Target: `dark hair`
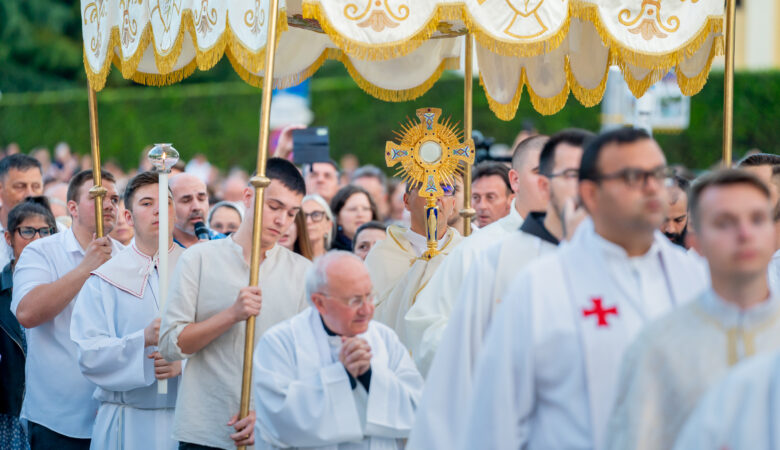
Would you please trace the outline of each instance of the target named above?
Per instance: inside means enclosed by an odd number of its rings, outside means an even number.
[[[359,178],[376,178],[387,190],[387,178],[384,172],[383,172],[377,167],[373,165],[365,165],[356,169],[352,174],[350,178],[351,181],[354,181]]]
[[[388,226],[378,221],[370,221],[359,226],[356,231],[353,238],[353,242],[356,242],[358,237],[361,232],[365,230],[372,229],[380,230],[386,232],[387,227]],[[354,253],[354,247],[353,250]]]
[[[704,174],[693,182],[689,190],[689,206],[694,228],[699,230],[699,224],[700,202],[704,192],[709,188],[729,186],[741,184],[751,186],[757,189],[768,199],[771,197],[769,187],[756,176],[749,172],[739,169],[723,169]]]
[[[598,160],[603,148],[610,144],[628,144],[647,139],[652,139],[650,135],[644,129],[629,127],[624,127],[599,134],[594,138],[586,142],[581,162],[579,173],[579,181],[588,180],[594,181],[598,180],[600,173],[598,167]]]
[[[74,175],[69,182],[66,197],[67,201],[78,201],[77,198],[81,187],[88,181],[93,179],[93,172],[90,168],[79,172]],[[101,175],[103,180],[115,183],[116,181],[114,176],[107,171],[101,170]]]
[[[675,185],[678,189],[682,190],[687,195],[691,184],[689,180],[679,175],[675,174],[673,177]]]
[[[565,129],[554,134],[545,142],[540,155],[539,174],[547,176],[551,175],[554,168],[556,151],[558,146],[563,143],[576,147],[583,147],[586,141],[595,137],[595,134],[583,129],[572,128]]]
[[[357,194],[363,194],[368,198],[372,214],[372,220],[378,220],[378,213],[376,205],[368,192],[364,189],[358,186],[352,185],[347,185],[338,190],[332,199],[330,207],[334,217],[334,226],[338,226],[338,217],[340,212],[348,201],[348,199]]]
[[[282,158],[273,157],[268,159],[266,167],[266,177],[272,180],[277,180],[288,189],[301,195],[306,195],[306,189],[304,179],[299,171],[292,162]]]
[[[19,153],[5,157],[0,160],[0,180],[4,180],[11,169],[15,169],[19,171],[26,171],[30,169],[37,168],[42,174],[42,166],[38,160],[30,156]]]
[[[338,164],[338,163],[332,159],[330,159],[326,161],[318,161],[306,164],[304,167],[306,168],[309,173],[313,168],[314,163],[315,164],[327,164],[333,167],[336,172],[337,176],[337,177],[341,175],[341,170]]]
[[[534,135],[523,140],[518,143],[513,150],[512,159],[511,163],[512,167],[517,169],[525,159],[529,151],[542,149],[549,137],[545,135]]]
[[[478,179],[490,176],[497,176],[501,178],[505,185],[508,193],[513,193],[509,178],[509,167],[500,162],[492,161],[485,161],[474,166],[472,173],[472,184]]]
[[[776,166],[780,165],[780,156],[774,154],[764,153],[755,153],[757,154],[752,154],[745,157],[737,163],[738,168],[752,167],[763,166]]]
[[[48,199],[44,196],[35,196],[33,197],[28,197],[11,209],[8,215],[7,225],[8,223],[7,231],[13,234],[25,219],[35,216],[42,216],[48,226],[57,231],[56,221],[50,207]]]
[[[126,209],[132,212],[132,207],[133,197],[138,189],[144,186],[155,184],[159,184],[159,174],[153,171],[141,172],[135,176],[128,182],[123,194],[123,200]]]

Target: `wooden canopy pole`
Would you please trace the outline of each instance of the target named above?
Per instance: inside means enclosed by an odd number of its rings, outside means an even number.
[[[103,200],[107,192],[102,185],[102,178],[99,143],[98,117],[96,93],[90,85],[88,87],[89,120],[90,128],[90,137],[93,174],[93,186],[89,191],[90,195],[94,200],[96,228],[96,237],[104,237],[103,216]]]
[[[732,163],[733,121],[733,100],[734,78],[734,61],[735,39],[735,18],[736,0],[727,0],[726,4],[725,45],[726,43],[725,54],[724,91],[723,126],[723,148],[722,152],[723,164],[726,167],[731,167]]]
[[[260,258],[261,254],[261,239],[264,189],[270,184],[270,180],[265,175],[269,141],[270,111],[272,94],[277,30],[279,0],[270,0],[269,19],[268,23],[263,85],[256,175],[250,179],[250,184],[255,188],[254,207],[254,213],[250,267],[250,273],[249,286],[258,286]],[[246,321],[245,343],[239,417],[243,418],[249,415],[255,330],[255,316],[250,316]],[[246,446],[240,446],[239,450],[245,450]]]
[[[473,119],[473,76],[472,71],[473,61],[473,38],[471,34],[466,34],[465,56],[464,65],[464,142],[472,137]],[[472,166],[467,163],[464,173],[463,181],[464,189],[464,207],[460,210],[460,214],[464,222],[464,235],[469,236],[472,231],[471,221],[477,212],[472,207],[471,200]]]

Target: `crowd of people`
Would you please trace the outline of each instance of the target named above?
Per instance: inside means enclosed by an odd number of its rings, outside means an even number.
[[[436,255],[428,259],[426,201],[416,185],[390,180],[377,166],[358,166],[354,157],[295,166],[282,151],[267,161],[257,285],[249,285],[255,197],[248,174],[235,169],[223,176],[202,154],[174,166],[168,194],[169,230],[159,231],[158,177],[144,156],[132,172],[107,162],[101,174],[105,195],[101,220],[107,236],[97,237],[91,162],[73,155],[66,144],[24,153],[10,144],[0,162],[0,301],[0,449],[176,449],[249,448],[570,449],[757,449],[778,447],[776,412],[780,409],[780,300],[773,293],[780,289],[780,156],[761,153],[746,156],[735,169],[715,168],[697,176],[670,168],[661,147],[642,129],[624,128],[599,134],[575,128],[517,139],[510,162],[485,161],[474,166],[471,182],[472,234],[464,237],[464,187],[460,179],[437,200]],[[239,416],[247,318],[256,316],[250,414]],[[167,279],[159,279],[159,232],[169,235]]]

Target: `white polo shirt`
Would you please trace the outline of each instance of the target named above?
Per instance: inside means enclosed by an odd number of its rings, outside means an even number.
[[[74,304],[72,300],[54,319],[31,329],[26,329],[27,347],[26,372],[26,388],[21,417],[46,427],[58,433],[75,438],[90,438],[99,403],[92,398],[96,387],[82,375],[78,363],[77,347],[70,338],[70,322]],[[85,252],[81,247],[72,230],[68,229],[30,243],[23,251],[15,268],[11,311],[15,314],[21,299],[35,287],[56,281],[72,270],[83,260]],[[112,255],[124,248],[112,239]]]

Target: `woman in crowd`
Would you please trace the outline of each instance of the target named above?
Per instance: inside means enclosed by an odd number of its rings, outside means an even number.
[[[333,215],[326,201],[320,195],[312,194],[304,197],[302,201],[302,208],[305,221],[312,250],[313,257],[317,257],[323,255],[330,249],[333,236]]]
[[[278,243],[284,247],[305,257],[311,261],[314,257],[310,241],[303,212],[299,211],[296,215],[294,222],[290,226],[282,235]]]
[[[4,233],[5,240],[13,250],[13,258],[0,275],[0,356],[0,381],[0,439],[3,449],[18,450],[30,448],[24,429],[19,419],[25,387],[25,374],[26,344],[23,330],[10,309],[12,293],[13,270],[24,248],[30,243],[40,238],[48,236],[57,231],[56,222],[45,196],[27,198],[11,210],[8,216],[8,226]]]
[[[387,234],[386,232],[387,226],[381,222],[375,221],[371,221],[360,226],[357,230],[354,237],[354,253],[362,259],[364,260],[371,249],[377,241],[384,240]]]
[[[347,185],[339,190],[335,195],[331,202],[331,209],[336,221],[336,236],[331,248],[348,251],[352,252],[352,243],[355,233],[360,225],[373,220],[374,221],[378,220],[378,215],[376,206],[367,191],[357,186],[351,185]]]
[[[243,207],[236,203],[226,201],[222,201],[215,204],[211,209],[208,215],[207,220],[209,228],[216,232],[228,235],[236,231],[243,220]]]

